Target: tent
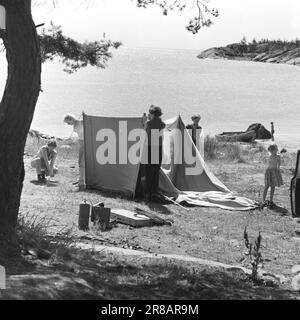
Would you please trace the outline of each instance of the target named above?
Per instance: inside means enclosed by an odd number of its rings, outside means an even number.
[[[133,198],[140,194],[141,188],[141,169],[143,156],[145,152],[145,141],[141,138],[137,140],[136,135],[142,130],[142,117],[97,117],[84,114],[83,120],[84,124],[85,158],[85,176],[87,189],[99,189],[105,191],[121,192]],[[234,196],[230,191],[207,167],[202,156],[195,146],[180,116],[165,121],[166,127],[163,132],[164,140],[164,158],[159,180],[159,186],[161,193],[173,198],[178,202],[199,206],[218,207],[231,210],[249,210],[255,208],[255,203],[251,200],[241,197]],[[185,150],[191,151],[192,161],[187,161]],[[131,155],[135,155],[134,161],[127,161]]]

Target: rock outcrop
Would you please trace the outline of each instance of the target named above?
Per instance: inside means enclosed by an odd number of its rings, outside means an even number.
[[[28,133],[29,136],[33,138],[48,140],[54,139],[58,141],[62,141],[63,139],[57,137],[42,133],[36,130],[32,129],[30,129]]]
[[[243,60],[253,61],[257,62],[274,63],[281,63],[293,65],[300,66],[300,47],[288,49],[278,49],[270,50],[266,44],[261,44],[257,46],[255,52],[245,52],[241,51],[241,44],[232,44],[225,47],[219,47],[211,48],[200,53],[197,57],[200,59],[204,59],[208,58],[215,59]]]
[[[260,139],[264,140],[271,139],[272,137],[271,132],[266,129],[263,125],[259,123],[254,123],[256,124],[251,124],[246,131],[246,132],[250,131],[254,131],[256,135],[255,138],[256,139]]]
[[[271,139],[272,137],[271,133],[261,124],[259,123],[254,123],[256,124],[251,124],[246,131],[240,132],[224,132],[221,134],[216,135],[216,138],[221,141],[236,142],[248,142],[248,143],[252,142],[256,139],[265,140]]]

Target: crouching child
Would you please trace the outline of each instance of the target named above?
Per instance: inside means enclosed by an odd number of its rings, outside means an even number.
[[[49,140],[47,144],[40,149],[37,154],[32,160],[31,162],[31,166],[36,169],[38,181],[44,183],[42,182],[46,182],[46,176],[55,177],[53,176],[59,172],[55,166],[55,163],[57,155],[57,153],[55,149],[57,148],[57,144],[55,140]]]

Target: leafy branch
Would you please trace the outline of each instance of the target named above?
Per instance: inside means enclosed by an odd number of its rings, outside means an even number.
[[[43,31],[39,36],[40,41],[42,62],[53,60],[57,56],[65,66],[64,71],[70,73],[76,72],[79,69],[89,65],[101,68],[105,68],[109,59],[112,58],[111,49],[116,49],[121,46],[121,42],[115,42],[106,39],[104,35],[102,40],[98,41],[88,42],[81,43],[65,36],[62,32],[62,28],[51,23],[50,28],[41,30]]]
[[[218,10],[214,8],[210,8],[209,4],[209,0],[194,0],[194,6],[196,5],[197,10],[197,14],[191,19],[186,27],[186,29],[194,34],[198,33],[199,30],[203,27],[207,27],[211,26],[212,22],[211,17],[215,18],[219,16]],[[182,11],[187,7],[187,3],[193,1],[183,0],[168,1],[164,0],[133,0],[137,2],[137,6],[142,8],[146,8],[150,5],[158,5],[163,11],[163,15],[167,15],[169,11],[177,10]]]

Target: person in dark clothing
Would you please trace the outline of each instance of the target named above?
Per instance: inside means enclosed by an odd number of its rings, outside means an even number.
[[[274,143],[275,138],[274,140],[274,135],[275,131],[274,128],[274,124],[275,123],[271,122],[271,135],[272,137],[271,138]]]
[[[148,200],[152,199],[157,195],[158,191],[159,178],[159,174],[162,162],[163,154],[163,143],[162,130],[166,127],[165,123],[161,120],[162,112],[161,108],[157,106],[151,105],[149,110],[148,121],[146,122],[144,127],[147,134],[148,140],[148,161],[145,167],[146,189],[146,199]]]
[[[186,126],[186,129],[190,131],[189,132],[191,135],[193,141],[196,147],[199,148],[198,144],[200,133],[201,135],[202,128],[199,124],[200,120],[201,120],[201,116],[198,114],[194,115],[191,118],[193,122],[193,123]]]

